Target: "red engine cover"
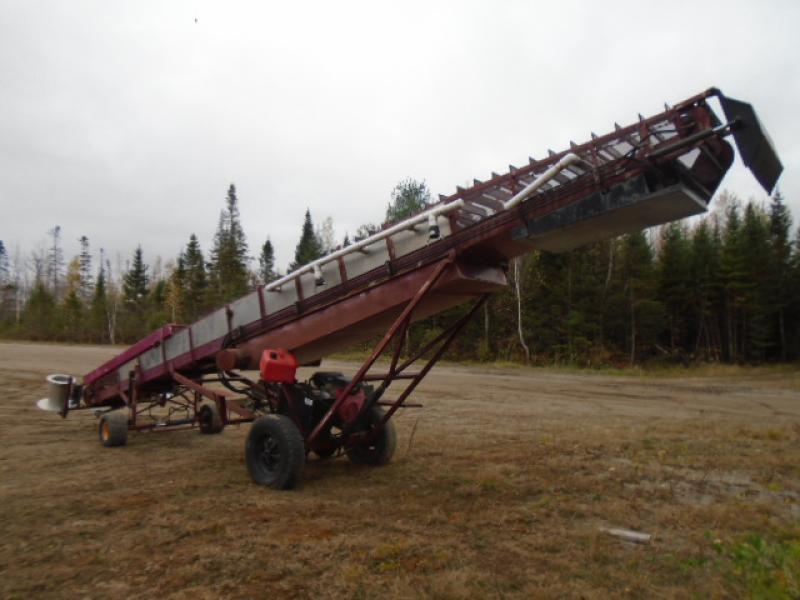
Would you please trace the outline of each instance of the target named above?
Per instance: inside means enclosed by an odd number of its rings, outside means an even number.
[[[363,389],[361,389],[344,400],[337,411],[341,419],[346,423],[353,423],[356,417],[360,411],[366,399]],[[341,398],[342,389],[336,393],[337,400]]]
[[[294,383],[296,380],[297,360],[291,353],[284,349],[265,349],[262,353],[260,361],[260,372],[262,380],[270,382],[281,383]]]

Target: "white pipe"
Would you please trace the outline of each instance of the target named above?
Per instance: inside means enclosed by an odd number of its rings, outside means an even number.
[[[268,291],[279,289],[284,284],[307,272],[314,272],[320,280],[320,267],[341,257],[356,251],[365,252],[366,247],[404,230],[411,229],[416,225],[424,221],[428,222],[429,229],[439,215],[447,213],[464,206],[464,201],[460,199],[453,202],[435,207],[427,211],[414,216],[391,227],[309,263],[269,284],[264,289]],[[529,197],[561,171],[569,165],[584,162],[578,156],[570,152],[513,197],[504,203],[504,209],[512,208]]]
[[[423,213],[418,214],[389,228],[334,252],[303,266],[289,274],[265,286],[265,290],[270,291],[276,289],[306,272],[319,270],[321,266],[333,261],[342,256],[362,249],[370,245],[411,227],[415,224],[433,219],[442,214],[447,213],[464,206],[464,201],[460,199],[453,202],[435,207]]]
[[[532,195],[540,188],[568,166],[577,163],[583,163],[582,159],[573,153],[569,153],[564,156],[554,165],[548,169],[514,196],[504,203],[504,208],[508,209],[512,208]]]

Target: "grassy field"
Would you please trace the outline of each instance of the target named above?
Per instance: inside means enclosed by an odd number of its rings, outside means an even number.
[[[97,441],[94,416],[74,413],[67,420],[35,410],[33,402],[44,394],[44,374],[59,371],[83,374],[115,351],[109,348],[0,343],[0,532],[0,598],[98,597],[249,598],[280,594],[280,598],[565,598],[800,597],[800,377],[794,369],[687,372],[634,377],[536,369],[446,365],[432,373],[413,398],[426,408],[402,411],[397,420],[399,441],[394,463],[382,468],[359,468],[342,459],[308,462],[298,490],[279,493],[250,484],[242,458],[247,426],[227,428],[220,436],[201,436],[195,431],[132,435],[126,448],[102,449]],[[623,527],[652,534],[651,544],[632,545],[601,532],[601,527]],[[353,363],[333,362],[323,368],[354,371]]]

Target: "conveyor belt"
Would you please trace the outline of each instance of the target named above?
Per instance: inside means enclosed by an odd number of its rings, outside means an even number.
[[[83,398],[89,406],[118,402],[132,380],[140,390],[156,393],[169,389],[174,383],[171,372],[193,377],[219,370],[218,361],[237,367],[254,367],[263,348],[280,347],[290,350],[302,362],[310,362],[378,334],[397,317],[438,262],[449,256],[452,260],[412,319],[420,319],[504,286],[507,260],[535,249],[559,251],[703,212],[733,161],[733,149],[724,138],[733,133],[743,155],[763,186],[770,192],[782,168],[751,107],[711,89],[654,115],[600,136],[592,134],[590,140],[520,167],[510,166],[507,172],[456,190],[417,218],[392,225],[356,247],[341,250],[214,311],[190,325],[167,324],[84,377]],[[727,122],[722,122],[711,109],[707,100],[719,97]]]

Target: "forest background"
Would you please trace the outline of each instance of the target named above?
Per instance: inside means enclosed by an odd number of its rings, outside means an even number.
[[[727,190],[716,198],[705,216],[595,243],[564,253],[533,252],[509,264],[510,287],[492,297],[447,353],[451,360],[518,361],[534,364],[602,367],[664,362],[686,364],[712,361],[742,363],[797,360],[800,352],[800,235],[792,235],[792,216],[778,190],[769,201],[743,201]],[[218,306],[280,276],[270,239],[260,240],[255,253],[243,231],[236,188],[230,184],[210,250],[205,251],[194,233],[176,258],[147,265],[141,245],[134,249],[129,259],[112,262],[101,249],[93,254],[86,232],[63,232],[57,224],[49,232],[49,245],[35,250],[8,249],[0,240],[0,337],[82,343],[131,343],[167,322],[189,323]],[[337,244],[330,216],[316,227],[310,211],[306,211],[290,271],[352,241],[348,234]],[[432,201],[426,183],[406,178],[392,189],[385,222],[393,223],[425,208]],[[413,325],[405,348],[409,353],[437,336],[468,309],[460,306]],[[62,237],[80,233],[81,254],[65,258]],[[367,223],[354,232],[353,241],[378,231],[381,226]]]

